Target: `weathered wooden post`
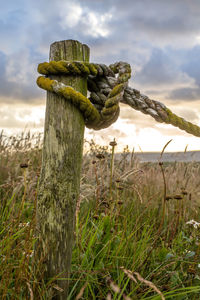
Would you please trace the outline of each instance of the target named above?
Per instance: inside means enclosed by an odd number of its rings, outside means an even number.
[[[74,237],[75,213],[77,199],[79,195],[80,176],[82,161],[82,156],[84,132],[84,120],[80,111],[68,101],[54,93],[47,92],[47,97],[44,136],[43,155],[41,174],[39,185],[37,209],[37,226],[39,234],[39,244],[42,252],[46,254],[45,261],[45,273],[46,279],[51,278],[59,274],[61,278],[69,278],[72,248]],[[53,43],[50,47],[50,61],[68,60],[89,62],[89,50],[88,46],[72,40],[67,40]],[[52,78],[72,87],[86,96],[87,94],[87,79],[76,75],[72,76],[64,75],[59,76],[52,76]],[[68,280],[59,280],[58,285],[65,291],[60,293],[56,291],[59,295],[55,296],[54,299],[67,299],[68,287]]]

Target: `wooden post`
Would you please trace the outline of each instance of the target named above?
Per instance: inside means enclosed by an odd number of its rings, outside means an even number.
[[[60,278],[69,278],[72,250],[74,238],[76,201],[79,195],[80,181],[80,175],[82,163],[82,157],[84,133],[84,121],[80,111],[62,97],[47,91],[47,98],[45,122],[42,167],[39,185],[37,209],[37,226],[39,234],[39,239],[40,251],[46,254],[45,261],[45,279],[50,279],[60,273]],[[77,41],[69,40],[52,43],[50,47],[50,60],[58,61],[61,60],[68,60],[89,61],[89,47]],[[83,94],[87,96],[87,82],[86,78],[78,76],[65,76],[52,76],[52,78],[72,87]],[[68,287],[68,280],[60,280],[56,283],[65,291],[61,292],[55,290],[57,294],[53,299],[67,299]]]

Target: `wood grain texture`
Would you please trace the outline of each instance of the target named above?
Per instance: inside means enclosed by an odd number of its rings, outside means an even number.
[[[69,278],[70,273],[71,257],[74,239],[75,217],[76,202],[79,196],[80,182],[80,175],[81,171],[84,133],[84,121],[82,116],[78,109],[61,97],[48,91],[47,96],[44,135],[43,157],[41,173],[39,185],[37,209],[37,226],[39,234],[39,243],[44,255],[46,255],[45,264],[45,279],[47,280],[61,273],[59,277],[64,278]],[[50,50],[50,60],[68,60],[89,61],[89,48],[77,41],[69,40],[52,43]],[[72,87],[83,94],[87,96],[87,79],[77,76],[52,76],[52,78]],[[68,287],[68,280],[57,281],[58,286],[62,288],[65,292],[56,291],[57,295],[50,294],[48,299],[67,299]]]

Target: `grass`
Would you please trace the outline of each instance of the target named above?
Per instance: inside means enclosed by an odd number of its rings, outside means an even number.
[[[200,242],[200,228],[198,223],[186,224],[191,220],[199,221],[200,188],[199,184],[200,164],[196,163],[140,163],[132,152],[126,147],[118,160],[115,159],[115,142],[102,148],[91,141],[86,143],[88,150],[84,156],[81,183],[81,191],[76,213],[76,234],[73,252],[69,294],[68,299],[182,299],[200,299]],[[48,299],[48,293],[49,289],[59,290],[59,285],[52,280],[45,283],[43,279],[42,261],[36,262],[33,250],[36,239],[34,235],[37,192],[37,187],[41,164],[41,136],[37,134],[23,133],[17,136],[5,137],[2,132],[0,136],[0,195],[1,199],[0,226],[0,299]]]

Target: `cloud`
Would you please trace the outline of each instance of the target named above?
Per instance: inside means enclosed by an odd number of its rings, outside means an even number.
[[[19,129],[23,129],[27,126],[32,127],[43,128],[44,124],[44,119],[45,111],[44,106],[34,107],[34,108],[27,105],[22,106],[20,105],[16,106],[10,105],[8,104],[0,109],[1,128],[11,128],[16,130]]]
[[[196,84],[200,87],[200,45],[197,45],[191,49],[187,51],[186,56],[185,63],[182,64],[182,70],[187,73],[190,77],[194,78]]]
[[[162,46],[171,44],[176,45],[184,44],[187,39],[187,43],[194,43],[193,39],[199,32],[199,18],[200,8],[198,0],[189,1],[187,0],[171,0],[167,1],[153,0],[135,0],[134,2],[131,0],[126,0],[122,1],[118,1],[115,7],[116,15],[120,23],[121,19],[126,20],[122,24],[122,28],[127,30],[131,29],[132,35],[147,41],[155,46]]]
[[[193,0],[192,3],[187,0],[172,0],[164,2],[157,0],[127,0],[121,1],[117,0],[97,1],[86,0],[82,1],[58,0],[52,1],[50,5],[48,0],[38,1],[25,1],[20,0],[18,5],[13,4],[13,9],[9,9],[9,17],[5,23],[5,28],[0,32],[4,32],[9,29],[7,38],[16,42],[15,47],[26,44],[27,45],[33,44],[33,39],[35,45],[48,47],[50,42],[55,40],[71,38],[78,39],[84,42],[92,43],[100,37],[109,37],[111,44],[118,41],[118,47],[124,49],[131,44],[133,53],[134,53],[134,46],[139,42],[141,47],[162,47],[167,45],[174,44],[187,41],[189,43],[195,36],[199,34],[199,14],[200,10],[198,0]],[[17,43],[20,37],[23,42]]]
[[[18,50],[26,46],[27,33],[27,29],[29,26],[31,19],[25,3],[24,2],[19,0],[16,4],[14,2],[12,6],[11,6],[8,1],[2,5],[0,15],[0,40],[1,38],[0,50],[8,54],[10,54],[16,51],[20,51]],[[29,38],[30,40],[30,35]]]
[[[37,72],[36,71],[37,64],[34,63],[35,61],[34,53],[30,53],[26,50],[10,55],[7,55],[0,51],[0,102],[4,103],[15,102],[30,102],[38,104],[39,100],[41,97],[41,92],[36,85]]]
[[[160,49],[156,48],[154,48],[149,59],[146,64],[142,67],[141,71],[137,73],[136,80],[141,84],[143,84],[152,86],[156,86],[170,84],[174,83],[174,81],[180,81],[181,79],[181,73],[172,57],[171,57],[164,51]]]
[[[72,28],[76,27],[82,34],[87,36],[91,36],[94,38],[102,37],[106,37],[108,36],[110,32],[108,24],[111,19],[112,19],[112,15],[108,12],[102,13],[101,14],[95,11],[93,11],[84,6],[79,3],[65,3],[63,8],[60,13],[60,24],[63,29]]]
[[[191,136],[183,130],[180,129],[171,125],[164,124],[160,124],[158,123],[155,127],[160,134],[164,136],[168,136],[170,140],[171,138],[175,139],[178,137],[176,136],[188,138],[191,137],[193,136]],[[185,145],[187,144],[185,141]],[[185,149],[180,150],[182,151]],[[164,142],[163,145],[164,147]]]
[[[199,0],[170,0],[166,1],[154,0],[108,0],[104,1],[94,0],[75,0],[33,1],[18,0],[20,1],[6,1],[0,12],[1,39],[0,52],[0,100],[2,107],[6,107],[9,103],[15,106],[28,104],[32,109],[45,100],[45,93],[36,86],[35,82],[37,75],[36,69],[38,63],[48,60],[50,44],[57,40],[75,39],[88,45],[91,50],[91,61],[109,64],[119,60],[129,62],[133,70],[130,85],[138,89],[154,99],[162,101],[166,100],[165,104],[173,99],[173,104],[183,102],[183,109],[187,101],[197,103],[200,95],[200,32],[199,21],[200,9]],[[161,130],[154,119],[130,108],[122,106],[120,120],[107,131],[102,132],[103,136],[116,135],[125,140],[130,135],[134,139],[144,128]],[[1,126],[19,126],[27,120],[32,118],[30,113],[23,111],[26,117],[20,119],[20,113],[13,110],[9,107],[0,112]],[[196,105],[185,116],[196,121]]]
[[[200,100],[200,88],[178,88],[180,89],[175,89],[171,91],[169,95],[169,99],[172,99],[178,101],[178,100],[185,101],[189,101]]]

